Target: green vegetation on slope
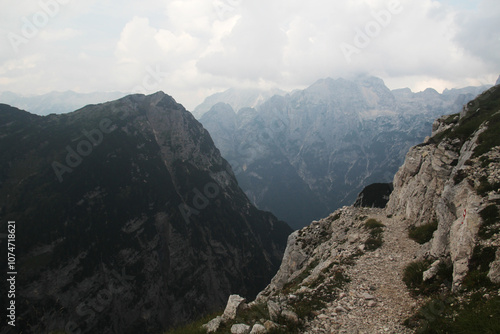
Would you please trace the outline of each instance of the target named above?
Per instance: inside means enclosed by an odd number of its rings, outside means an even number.
[[[478,130],[483,123],[488,122],[487,129],[478,138],[478,145],[475,150],[474,156],[477,157],[487,152],[492,148],[500,145],[500,137],[498,134],[500,127],[500,86],[495,86],[488,90],[472,101],[468,105],[469,112],[463,118],[458,121],[457,125],[447,130],[437,134],[432,139],[436,144],[447,138],[452,139],[459,139],[461,144],[470,139],[474,132]],[[454,114],[447,117],[444,121],[447,124],[456,123],[458,114]]]

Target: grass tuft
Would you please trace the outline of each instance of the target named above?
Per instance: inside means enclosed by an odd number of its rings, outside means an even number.
[[[405,267],[403,275],[403,280],[406,285],[410,291],[416,294],[419,293],[423,283],[423,274],[429,267],[431,263],[427,260],[423,261],[416,261],[412,262]]]

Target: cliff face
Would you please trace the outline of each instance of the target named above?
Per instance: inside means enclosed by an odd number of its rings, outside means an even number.
[[[495,207],[499,204],[500,166],[500,147],[495,146],[496,142],[491,136],[498,136],[498,104],[500,93],[497,85],[464,107],[464,111],[460,115],[456,114],[439,119],[434,123],[432,136],[423,144],[412,148],[408,153],[404,163],[394,178],[394,191],[387,206],[387,213],[405,217],[407,226],[419,226],[436,222],[437,229],[427,247],[426,252],[434,258],[451,257],[453,265],[453,284],[458,288],[468,271],[468,267],[474,248],[479,244],[495,244],[498,240],[482,240],[478,235],[481,226],[486,224],[480,214],[488,207]],[[497,276],[490,270],[490,277]]]
[[[467,104],[461,113],[443,117],[434,122],[432,135],[425,142],[410,149],[393,182],[394,189],[385,208],[344,207],[290,235],[281,267],[271,282],[249,306],[254,311],[261,310],[272,322],[265,322],[266,328],[273,328],[277,323],[289,332],[308,333],[329,332],[414,333],[409,327],[428,326],[438,319],[454,324],[465,313],[475,312],[474,326],[481,326],[478,314],[484,311],[486,321],[498,316],[498,309],[479,309],[488,303],[499,302],[497,295],[500,284],[500,138],[500,86],[495,86]],[[481,303],[469,310],[473,294]],[[422,298],[422,293],[435,298],[429,303],[429,297]]]
[[[270,214],[256,209],[241,190],[228,163],[222,158],[206,130],[180,105],[162,92],[148,96],[134,95],[109,103],[88,106],[67,115],[40,117],[0,104],[0,219],[3,224],[10,220],[17,223],[18,319],[16,328],[38,333],[64,330],[69,333],[140,333],[158,332],[220,308],[232,292],[251,298],[267,284],[278,268],[290,228]]]

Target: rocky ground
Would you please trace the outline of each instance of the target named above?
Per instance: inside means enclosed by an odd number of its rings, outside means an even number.
[[[322,310],[319,315],[307,323],[305,333],[367,333],[411,333],[413,332],[402,325],[403,321],[413,314],[420,302],[410,296],[402,279],[402,274],[404,266],[414,260],[414,255],[419,251],[420,245],[408,238],[408,233],[400,217],[387,218],[383,209],[365,209],[370,217],[382,222],[385,226],[383,234],[384,244],[378,249],[373,252],[367,252],[357,259],[356,263],[348,269],[347,274],[351,280],[340,295],[338,300],[331,302],[326,309]]]
[[[387,216],[385,209],[344,207],[328,217],[294,233],[289,240],[287,260],[274,280],[255,301],[246,306],[244,299],[238,296],[231,296],[224,315],[213,321],[208,332],[225,332],[220,325],[226,323],[225,328],[231,329],[231,333],[239,333],[235,324],[247,326],[241,333],[261,333],[253,328],[262,326],[267,329],[263,333],[279,329],[284,333],[294,328],[293,332],[316,334],[321,333],[369,334],[376,333],[413,333],[402,324],[421,306],[423,300],[411,296],[402,279],[404,267],[425,251],[425,247],[408,238],[407,225],[402,217]],[[380,238],[383,242],[379,245],[370,248],[370,238],[374,236],[367,225],[370,221],[377,223]],[[245,313],[244,309],[255,309],[263,309],[259,319],[252,320],[238,315]]]

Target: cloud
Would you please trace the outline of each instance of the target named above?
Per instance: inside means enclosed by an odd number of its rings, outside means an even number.
[[[117,44],[115,55],[120,63],[157,62],[162,56],[162,50],[157,40],[157,36],[159,33],[158,29],[151,27],[148,18],[134,17],[131,21],[126,24],[122,32],[119,40]]]
[[[51,30],[47,29],[40,32],[40,38],[41,38],[47,42],[51,42],[68,40],[73,38],[82,33],[78,31],[70,28],[64,28],[66,29],[56,30]]]
[[[334,3],[322,1],[308,2],[294,2],[288,7],[289,2],[274,2],[270,9],[265,1],[255,1],[250,5],[245,3],[240,20],[229,36],[223,39],[223,49],[203,57],[198,64],[200,71],[219,76],[274,80],[278,82],[309,83],[320,77],[329,76],[348,76],[359,72],[392,77],[422,78],[410,86],[419,88],[423,82],[452,82],[457,79],[470,76],[497,70],[500,58],[490,54],[482,59],[473,56],[456,38],[460,31],[478,31],[470,24],[467,30],[460,23],[460,12],[454,8],[436,1],[426,0],[417,2],[403,1],[351,1],[347,3]],[[485,48],[498,37],[500,11],[490,11],[489,26],[483,26],[489,33],[473,41]],[[346,45],[352,47],[350,55],[341,48]],[[486,64],[489,58],[494,67]],[[482,14],[477,14],[478,25]],[[474,50],[483,50],[479,46]]]
[[[487,0],[480,3],[477,10],[471,11],[462,11],[456,14],[456,21],[458,28],[457,34],[453,37],[453,41],[457,42],[467,53],[484,62],[489,67],[498,70],[500,55],[500,2],[492,0]]]
[[[170,1],[166,7],[166,15],[172,29],[177,32],[186,32],[193,35],[201,37],[210,38],[210,33],[213,22],[216,18],[215,5],[214,1],[198,0],[177,0],[173,1]]]
[[[32,38],[15,53],[7,37],[9,32],[21,33],[23,18],[31,19],[41,8],[38,2],[22,0],[9,5],[0,15],[0,88],[25,93],[43,93],[50,90],[111,91],[128,91],[141,84],[151,68],[158,68],[164,75],[158,88],[173,96],[189,108],[193,108],[208,94],[234,86],[257,87],[302,88],[323,77],[347,77],[361,73],[380,76],[393,88],[408,86],[415,90],[429,84],[438,90],[476,82],[492,84],[500,72],[500,2],[493,0],[420,0],[353,0],[344,2],[324,0],[301,1],[297,0],[208,0],[146,0],[140,3],[120,2],[116,0],[75,2],[60,7],[60,11]],[[345,46],[352,52],[346,56]]]

